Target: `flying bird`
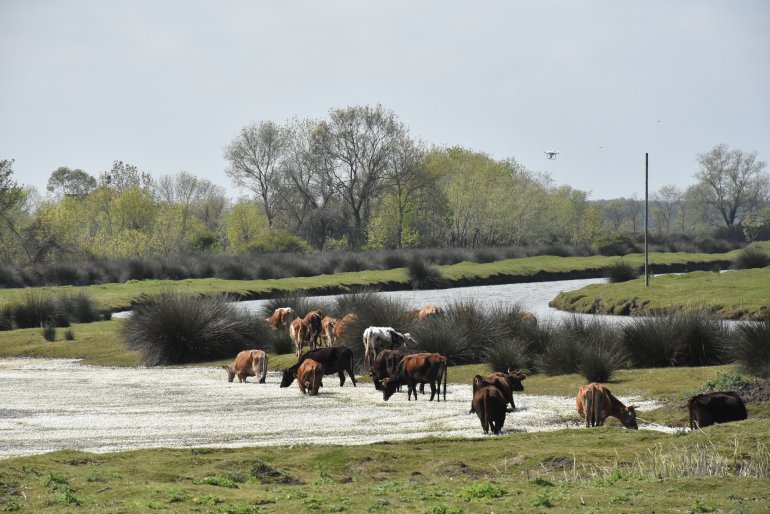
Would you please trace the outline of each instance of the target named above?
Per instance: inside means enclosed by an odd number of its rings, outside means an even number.
[[[549,160],[553,160],[557,154],[558,155],[560,153],[559,151],[555,151],[551,150],[553,151],[544,151],[544,152]]]

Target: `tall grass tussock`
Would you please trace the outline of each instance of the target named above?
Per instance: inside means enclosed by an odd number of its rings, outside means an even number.
[[[764,378],[770,378],[770,312],[763,320],[754,322],[747,322],[737,327],[727,350],[742,371]]]
[[[260,348],[269,349],[267,343],[270,328],[262,321],[247,313],[224,296],[204,297],[170,290],[159,294],[141,296],[135,308],[133,314],[124,324],[123,335],[127,348],[141,353],[143,364],[148,366],[182,364],[214,360],[232,357],[242,350],[250,348]]]

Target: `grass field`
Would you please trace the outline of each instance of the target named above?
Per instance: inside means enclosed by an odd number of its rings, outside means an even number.
[[[705,310],[725,319],[758,319],[768,315],[770,311],[770,268],[739,270],[724,273],[696,272],[680,275],[669,275],[652,278],[648,288],[642,279],[613,284],[593,284],[577,290],[562,293],[550,302],[551,306],[564,310],[587,313],[655,315],[684,310]]]
[[[84,291],[88,293],[100,309],[116,311],[130,308],[132,300],[143,294],[155,294],[169,288],[199,294],[228,293],[245,296],[314,289],[332,288],[344,290],[348,288],[385,285],[409,288],[406,268],[399,269],[352,272],[306,277],[260,280],[189,279],[179,281],[163,280],[132,281],[116,284],[104,284],[81,287],[67,286],[50,287],[38,289],[55,293]],[[618,257],[593,256],[589,257],[569,257],[539,256],[530,258],[512,259],[481,264],[466,262],[438,267],[444,278],[451,282],[483,280],[495,277],[501,282],[523,280],[540,274],[581,272],[592,271],[597,273],[617,261]],[[682,264],[698,264],[735,259],[738,250],[722,254],[680,253],[650,253],[650,263],[659,265]],[[12,303],[27,293],[28,289],[1,289],[0,294],[0,307]],[[642,254],[632,254],[622,258],[635,266],[642,266],[644,258]]]

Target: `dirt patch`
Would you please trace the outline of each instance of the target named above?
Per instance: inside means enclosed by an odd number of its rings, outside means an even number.
[[[746,385],[738,389],[737,392],[744,401],[748,403],[770,403],[770,379],[754,379]]]
[[[314,444],[354,445],[430,437],[485,438],[477,417],[468,414],[472,392],[469,385],[449,383],[445,402],[429,402],[424,395],[416,401],[407,401],[405,393],[397,394],[386,403],[370,383],[340,387],[337,380],[326,380],[318,397],[302,396],[297,387],[279,388],[280,373],[268,373],[267,383],[228,383],[224,372],[218,368],[141,368],[85,366],[74,360],[0,359],[0,410],[13,412],[13,416],[0,418],[0,431],[3,435],[0,458],[36,454],[65,449],[99,453],[146,448],[191,448],[200,453],[210,448]],[[517,411],[507,416],[503,434],[580,427],[573,397],[537,396],[517,394]],[[634,402],[642,411],[656,408],[658,403],[622,397],[625,403]],[[266,480],[294,480],[273,474],[280,471],[268,467],[260,477]],[[669,427],[644,425],[655,430],[674,431]]]

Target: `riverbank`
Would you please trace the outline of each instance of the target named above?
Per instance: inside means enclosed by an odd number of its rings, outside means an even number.
[[[353,272],[317,276],[259,280],[191,279],[179,280],[149,280],[78,287],[70,286],[47,287],[33,289],[52,293],[86,292],[100,309],[114,312],[129,309],[141,294],[153,294],[172,288],[195,294],[230,294],[237,300],[255,300],[279,297],[299,292],[316,296],[348,293],[367,288],[383,291],[396,291],[413,289],[406,268]],[[602,277],[608,267],[621,260],[639,268],[644,262],[644,254],[631,254],[621,258],[600,256],[574,257],[542,256],[483,263],[464,262],[452,265],[436,267],[443,279],[441,286],[446,288],[551,281]],[[723,269],[729,267],[738,251],[719,254],[664,253],[651,253],[649,258],[653,273],[678,273],[699,270]],[[0,307],[12,303],[28,294],[32,289],[0,289]]]
[[[627,282],[611,284],[592,284],[577,290],[562,292],[548,304],[552,307],[571,312],[591,314],[646,316],[669,314],[685,311],[705,311],[714,316],[734,320],[758,320],[770,315],[770,267],[758,269],[738,270],[722,273],[698,272],[682,275],[670,275],[651,278],[650,286],[646,287],[643,278]]]

